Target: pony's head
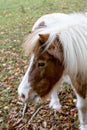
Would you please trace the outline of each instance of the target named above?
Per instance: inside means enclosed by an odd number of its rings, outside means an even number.
[[[19,95],[22,100],[22,101],[26,101],[29,97],[33,99],[37,96],[35,95],[41,96],[39,97],[43,98],[47,97],[50,93],[55,87],[57,83],[61,78],[64,70],[63,59],[64,61],[63,52],[63,48],[61,42],[59,40],[58,36],[52,36],[49,34],[38,34],[37,39],[36,41],[34,36],[33,39],[35,43],[30,43],[30,44],[26,42],[27,44],[28,45],[25,50],[30,54],[31,52],[31,58],[29,67],[18,89],[18,91]],[[26,44],[24,45],[25,47],[26,45]],[[27,40],[29,40],[28,38]]]

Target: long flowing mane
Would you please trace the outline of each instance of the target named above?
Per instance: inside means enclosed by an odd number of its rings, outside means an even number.
[[[40,34],[47,34],[48,32],[49,36],[47,43],[46,41],[47,48],[51,45],[56,36],[58,36],[60,41],[61,41],[64,51],[64,63],[66,72],[71,76],[75,78],[78,74],[82,75],[83,81],[84,79],[87,83],[86,79],[87,75],[87,15],[80,13],[76,13],[72,14],[68,14],[64,19],[60,18],[60,22],[57,22],[53,25],[49,27],[47,25],[45,28],[41,28],[34,31],[28,36],[24,44],[25,50],[25,52],[29,52],[28,53],[32,52],[33,49],[37,46],[39,47],[38,43],[39,35]]]

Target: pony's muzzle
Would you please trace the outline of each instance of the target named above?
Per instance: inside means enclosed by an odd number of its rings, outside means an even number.
[[[24,94],[22,92],[22,94],[18,96],[19,101],[26,102],[28,100]]]
[[[25,88],[21,88],[21,86],[19,86],[18,91],[18,97],[19,101],[25,102],[29,99],[28,98],[29,89]]]
[[[35,103],[39,102],[40,98],[36,92],[34,92],[31,88],[31,92],[30,90],[28,97],[29,95],[28,101],[29,99],[29,102]]]
[[[26,102],[25,97],[25,96],[22,92],[22,94],[18,96],[19,101],[21,101]]]
[[[24,93],[24,91],[19,92],[21,91],[18,91],[18,97],[19,101],[26,102],[30,102],[34,103],[39,102],[40,97],[36,94],[38,93],[35,93],[31,88],[28,92],[27,89]]]

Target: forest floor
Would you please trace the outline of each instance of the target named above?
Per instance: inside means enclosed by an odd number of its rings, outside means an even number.
[[[41,16],[47,13],[62,12],[66,13],[73,12],[78,11],[76,12],[82,11],[82,12],[86,11],[87,7],[87,1],[77,0],[72,0],[74,1],[68,0],[64,1],[64,0],[21,0],[7,0],[9,1],[4,0],[0,0],[0,130],[78,130],[79,123],[77,110],[75,106],[76,102],[76,98],[71,88],[68,84],[64,83],[61,87],[61,89],[58,95],[60,99],[61,105],[62,103],[62,108],[60,112],[56,112],[50,108],[49,107],[49,102],[48,100],[42,103],[35,104],[29,103],[23,119],[21,113],[23,108],[23,104],[19,104],[18,101],[18,95],[17,90],[19,85],[28,66],[29,58],[24,56],[22,47],[21,46],[25,37],[31,29],[35,21]],[[35,116],[34,114],[37,110],[37,114]],[[32,118],[33,114],[34,116],[32,120]]]

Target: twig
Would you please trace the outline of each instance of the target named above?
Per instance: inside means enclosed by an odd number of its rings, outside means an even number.
[[[17,104],[22,105],[23,105],[22,116],[23,119],[27,108],[27,103],[23,104],[25,103],[18,101]]]
[[[22,117],[23,119],[27,108],[27,103],[25,103],[22,114]]]
[[[28,122],[29,125],[30,123],[39,111],[41,108],[42,110],[42,106],[38,108],[31,117],[29,121]],[[21,130],[26,126],[26,125],[27,124],[23,125],[20,129]]]
[[[19,105],[23,105],[23,102],[18,101],[17,104]]]
[[[20,112],[20,111],[12,117],[16,118],[19,114]]]
[[[29,125],[30,123],[39,111],[41,108],[42,110],[42,106],[38,108],[31,117],[29,121],[28,122]]]
[[[20,129],[18,130],[22,130],[26,125],[22,125],[24,126],[20,127]]]
[[[13,126],[15,127],[17,125],[24,119],[22,118],[20,118]]]

